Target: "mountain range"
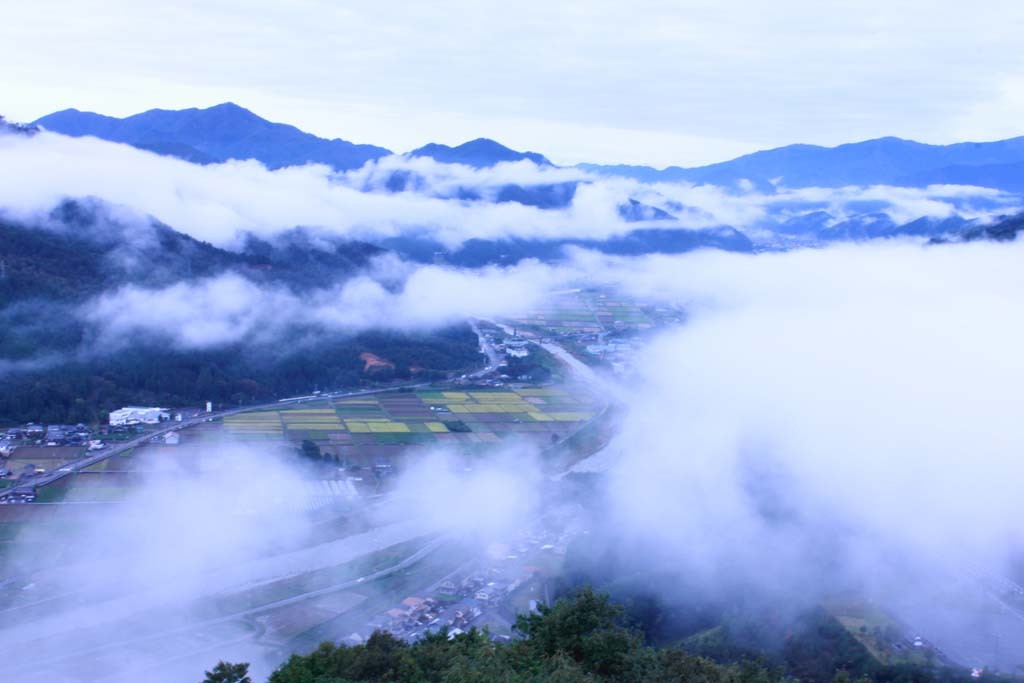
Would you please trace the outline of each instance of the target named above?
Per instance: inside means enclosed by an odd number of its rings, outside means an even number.
[[[645,166],[579,164],[580,168],[597,174],[629,177],[645,182],[687,182],[698,184],[733,185],[744,179],[763,189],[769,189],[780,183],[788,187],[838,187],[852,185],[889,185],[919,187],[935,184],[955,184],[976,185],[1018,192],[1024,189],[1021,172],[1024,168],[1024,136],[993,142],[968,142],[945,145],[933,145],[892,137],[877,139],[831,147],[797,144],[753,153],[729,161],[691,168],[673,166],[659,170]]]
[[[309,163],[323,163],[341,171],[360,167],[368,161],[390,154],[386,148],[354,143],[339,139],[322,139],[290,125],[270,122],[231,102],[204,109],[193,108],[175,111],[155,109],[124,118],[116,118],[70,108],[40,118],[33,124],[49,130],[71,136],[90,136],[130,145],[196,163],[222,162],[231,159],[256,159],[272,169]]]
[[[757,152],[724,162],[694,168],[581,164],[577,167],[595,175],[628,177],[643,182],[683,182],[736,187],[748,182],[766,194],[778,193],[779,187],[870,185],[883,184],[922,187],[934,184],[978,185],[1024,195],[1024,136],[995,142],[931,145],[890,137],[831,147],[795,145]],[[70,109],[45,116],[29,125],[9,129],[30,134],[40,128],[73,136],[92,135],[200,164],[235,159],[256,159],[272,169],[311,162],[325,163],[338,171],[350,170],[394,153],[382,147],[320,138],[289,125],[270,122],[231,102],[204,109],[152,110],[122,119]],[[383,241],[378,246],[398,252],[402,257],[428,262],[441,258],[458,265],[475,266],[485,263],[508,263],[531,257],[554,260],[570,245],[616,253],[676,252],[705,247],[749,252],[755,247],[745,235],[724,224],[708,230],[684,230],[672,224],[686,207],[663,201],[662,209],[631,198],[618,206],[618,216],[626,223],[637,223],[639,228],[611,240],[473,240],[451,251],[431,239],[408,235]],[[945,238],[979,225],[956,215],[943,219],[922,218],[902,223],[893,221],[883,202],[863,202],[851,212],[830,213],[827,205],[775,202],[773,210],[757,227],[761,247],[774,248],[806,243],[904,236]],[[471,186],[436,186],[412,166],[395,169],[380,167],[379,174],[366,176],[364,191],[417,192],[460,202],[513,202],[542,209],[569,208],[583,179],[541,184],[507,184],[487,189]],[[555,167],[547,157],[536,152],[518,151],[481,137],[456,146],[431,143],[403,154],[407,159],[429,158],[443,164],[463,164],[480,170],[499,163],[528,161],[543,167]],[[974,209],[998,210],[998,204],[976,196]]]
[[[831,147],[798,144],[752,153],[728,161],[697,167],[671,166],[660,170],[649,166],[581,164],[577,167],[595,174],[626,177],[646,182],[684,182],[732,186],[744,179],[769,192],[779,183],[789,187],[865,185],[885,184],[918,187],[934,184],[965,184],[996,188],[1010,192],[1024,192],[1024,136],[992,142],[967,142],[948,145],[933,145],[892,137],[887,137]],[[69,108],[43,117],[33,124],[71,137],[89,135],[200,163],[220,162],[229,159],[257,159],[272,169],[311,162],[325,163],[342,172],[393,153],[384,147],[316,137],[289,125],[270,122],[231,102],[204,109],[165,110],[155,109],[121,119]],[[408,157],[428,157],[443,163],[459,163],[482,169],[502,162],[528,160],[547,167],[553,164],[541,153],[516,151],[492,140],[479,138],[454,147],[432,142],[407,153]]]

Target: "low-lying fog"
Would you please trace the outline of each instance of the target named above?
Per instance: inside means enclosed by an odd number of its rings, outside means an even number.
[[[672,566],[713,590],[717,582],[750,585],[784,604],[807,604],[839,588],[855,587],[876,595],[926,596],[954,577],[981,571],[1007,576],[1010,556],[1023,540],[1017,517],[1024,445],[1020,392],[1024,384],[1023,245],[987,243],[925,247],[915,243],[888,242],[756,255],[711,252],[626,259],[579,253],[565,266],[525,265],[470,273],[435,267],[416,270],[385,310],[400,317],[413,300],[420,328],[468,316],[497,317],[529,308],[547,291],[579,284],[614,286],[630,296],[682,305],[689,314],[685,326],[661,331],[638,357],[630,378],[607,383],[626,415],[608,451],[615,456],[591,509],[602,509],[601,533],[614,538],[625,563]],[[223,469],[165,477],[119,508],[116,516],[86,531],[91,551],[61,573],[69,591],[92,591],[113,601],[58,607],[30,624],[4,613],[0,639],[27,661],[32,656],[11,643],[105,621],[134,610],[133,627],[145,633],[149,596],[184,604],[232,586],[293,570],[286,558],[299,557],[304,567],[358,554],[358,539],[296,550],[308,523],[285,504],[299,480],[288,460],[233,450],[222,455]],[[416,487],[403,495],[403,513],[383,527],[396,541],[427,530],[473,533],[517,523],[538,510],[539,471],[507,448],[468,474],[444,458],[425,460],[410,472]],[[150,324],[176,344],[190,344],[173,330],[191,330],[187,318],[200,315],[211,329],[230,329],[238,311],[175,309],[172,326],[134,311],[161,305],[158,293],[131,294],[96,312],[124,333]],[[353,319],[361,299],[340,292],[335,312],[327,295],[316,301],[316,315]],[[253,286],[242,312],[259,310],[268,294]],[[438,496],[446,500],[445,514],[437,514]],[[652,587],[670,596],[674,585]],[[368,318],[387,324],[379,310]]]

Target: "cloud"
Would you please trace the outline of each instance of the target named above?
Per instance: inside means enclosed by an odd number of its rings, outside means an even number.
[[[302,475],[282,448],[222,442],[204,445],[201,453],[182,444],[175,457],[150,454],[128,483],[116,473],[124,499],[113,503],[83,503],[57,507],[57,516],[71,533],[63,537],[68,553],[42,561],[36,547],[48,537],[45,525],[27,524],[4,559],[4,577],[25,591],[6,607],[1,635],[16,651],[8,663],[10,676],[17,679],[73,680],[83,662],[105,661],[92,675],[115,678],[163,663],[146,677],[155,680],[182,680],[195,675],[174,658],[146,648],[196,626],[218,594],[289,573],[287,558],[306,549],[304,567],[315,568],[317,562],[342,562],[341,548],[317,547],[308,513],[297,501],[306,501],[309,494]],[[234,639],[246,637],[247,629],[234,622],[219,635],[227,647]],[[44,595],[49,599],[45,612],[35,608]],[[119,654],[111,660],[105,658],[114,649]]]
[[[626,460],[614,473],[615,510],[630,533],[666,548],[704,547],[712,551],[744,546],[715,540],[725,525],[737,539],[753,540],[771,531],[744,479],[752,466],[774,468],[786,483],[783,495],[801,533],[808,526],[855,529],[876,547],[899,548],[911,556],[956,564],[959,558],[997,562],[1021,535],[1007,513],[1016,497],[1015,482],[1024,471],[1015,456],[1024,446],[1014,398],[1024,383],[1024,326],[1011,312],[1024,294],[1023,245],[971,244],[926,248],[910,243],[886,243],[746,256],[713,251],[629,259],[579,252],[564,266],[525,263],[516,267],[466,271],[430,266],[414,270],[396,292],[364,277],[304,300],[230,276],[161,290],[123,289],[90,306],[92,321],[116,338],[155,331],[188,348],[250,339],[287,322],[354,331],[379,327],[423,329],[469,318],[520,315],[557,289],[580,283],[611,286],[639,298],[686,306],[688,324],[657,339],[641,356],[639,386],[624,397],[631,410],[618,444]],[[764,550],[755,543],[745,553]]]
[[[523,441],[505,443],[488,451],[486,459],[474,458],[445,449],[422,450],[403,470],[394,490],[394,498],[407,515],[440,530],[485,543],[508,537],[532,523],[541,512],[540,487],[543,481],[538,453],[535,444]],[[458,501],[457,508],[440,502]]]
[[[344,173],[346,183],[352,186],[378,191],[386,189],[393,173],[402,172],[414,176],[420,186],[430,192],[443,196],[453,194],[463,187],[479,188],[487,195],[492,195],[504,185],[513,184],[528,186],[593,180],[591,175],[579,169],[571,167],[541,166],[527,160],[499,163],[491,167],[480,169],[461,164],[440,163],[429,157],[410,157],[398,155],[391,155],[369,162],[360,169]]]
[[[79,316],[92,326],[98,336],[96,347],[111,351],[122,347],[140,335],[148,335],[171,341],[177,347],[187,349],[215,348],[238,343],[263,343],[282,339],[286,332],[301,328],[353,334],[375,329],[410,331],[435,329],[474,318],[522,314],[539,304],[547,292],[574,274],[571,270],[561,271],[528,261],[513,269],[491,267],[472,271],[430,266],[398,269],[390,258],[383,273],[378,270],[353,278],[336,287],[298,294],[284,287],[260,285],[233,273],[156,288],[126,286],[106,293],[80,306]],[[387,279],[401,277],[397,291],[387,288]]]
[[[377,239],[411,232],[430,235],[453,247],[470,238],[605,236],[629,229],[616,212],[617,204],[628,198],[603,195],[600,207],[585,197],[566,210],[546,211],[512,202],[498,204],[440,199],[417,192],[363,192],[361,186],[372,181],[373,170],[349,177],[355,188],[320,164],[269,171],[255,160],[200,166],[92,138],[73,138],[45,133],[29,138],[18,136],[0,136],[0,157],[3,161],[0,189],[0,207],[14,217],[32,219],[44,214],[65,198],[95,197],[154,217],[194,237],[224,246],[231,246],[242,231],[266,237],[296,226],[320,227],[348,239]],[[404,163],[414,170],[429,170],[428,176],[444,186],[464,180],[493,185],[512,179],[579,176],[576,171],[546,171],[518,164],[508,168],[499,167],[485,174],[462,167],[450,167],[441,172],[437,164],[415,160]]]
[[[660,335],[640,357],[637,381],[623,398],[630,411],[611,448],[620,458],[608,473],[606,524],[622,548],[651,563],[665,562],[714,584],[736,576],[767,591],[813,598],[850,584],[879,589],[886,578],[916,576],[916,586],[902,585],[907,595],[921,596],[938,585],[930,577],[964,576],[979,565],[1000,574],[1024,539],[1014,515],[1023,466],[1017,455],[1024,446],[1016,400],[1024,377],[1024,325],[1012,312],[1024,291],[1020,265],[1024,244],[924,248],[909,244],[889,243],[753,256],[712,253],[649,258],[612,277],[635,294],[688,305],[687,325]]]
[[[346,174],[335,174],[322,165],[310,165],[270,171],[253,160],[201,166],[92,138],[73,138],[46,133],[30,137],[0,135],[0,213],[31,223],[44,223],[49,212],[66,198],[95,198],[112,205],[107,211],[138,225],[149,215],[198,239],[233,249],[244,232],[268,238],[297,226],[311,227],[348,239],[372,241],[401,236],[432,237],[451,249],[471,239],[605,239],[641,227],[698,229],[727,225],[743,230],[768,231],[780,220],[815,210],[828,210],[838,221],[866,210],[887,213],[897,224],[921,217],[988,217],[1010,211],[1019,204],[1015,197],[983,188],[941,186],[919,189],[884,187],[812,188],[761,193],[748,187],[693,186],[687,183],[644,184],[623,178],[591,176],[577,169],[539,167],[530,162],[502,163],[488,169],[442,164],[423,158],[388,157]],[[514,202],[494,202],[499,191],[510,184],[526,187],[572,185],[571,201],[562,208],[543,209]],[[665,210],[678,220],[628,223],[619,214],[619,207],[633,199]],[[411,178],[406,191],[388,192],[388,182],[396,172]],[[463,199],[465,192],[479,200]]]

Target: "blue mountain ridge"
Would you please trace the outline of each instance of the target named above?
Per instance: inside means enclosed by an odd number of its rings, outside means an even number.
[[[683,182],[732,186],[746,179],[763,191],[773,191],[777,182],[788,187],[864,185],[886,184],[917,187],[933,184],[960,184],[990,187],[1013,193],[1024,192],[1024,136],[991,142],[966,142],[947,145],[933,145],[892,137],[887,137],[829,147],[797,144],[752,153],[731,160],[690,168],[675,166],[659,169],[648,166],[581,164],[577,167],[595,174],[628,177],[644,182]],[[339,171],[353,169],[392,153],[383,147],[320,138],[285,124],[271,122],[231,102],[204,109],[163,110],[155,109],[123,118],[69,109],[47,115],[33,123],[49,130],[73,136],[89,135],[201,163],[238,159],[257,159],[272,168],[315,162],[327,164]],[[455,146],[431,143],[408,152],[407,157],[428,157],[442,163],[457,163],[486,169],[498,163],[528,160],[542,166],[554,166],[542,153],[515,151],[493,140],[480,138]],[[527,198],[527,204],[557,206],[572,194],[557,190],[562,199],[553,202],[552,197]]]
[[[270,122],[231,102],[204,109],[165,110],[155,109],[121,119],[73,109],[64,110],[40,118],[33,123],[48,130],[71,136],[93,136],[110,141],[123,143],[199,163],[221,162],[231,159],[256,159],[272,169],[313,162],[326,164],[338,171],[359,168],[368,161],[391,154],[389,150],[378,146],[357,144],[340,139],[327,140],[302,131],[291,125]]]
[[[579,168],[596,174],[627,177],[644,182],[684,182],[730,186],[747,179],[760,189],[771,191],[778,182],[787,187],[870,185],[882,184],[921,187],[931,184],[970,184],[1018,192],[1024,189],[1021,172],[1024,168],[1024,136],[992,142],[966,142],[947,145],[933,145],[892,137],[885,137],[832,147],[798,144],[757,152],[719,163],[689,168],[675,166],[659,169],[647,166],[579,164]]]

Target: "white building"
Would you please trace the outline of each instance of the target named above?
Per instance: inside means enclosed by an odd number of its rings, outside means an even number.
[[[109,424],[112,426],[120,426],[140,424],[156,424],[170,419],[170,413],[167,409],[152,407],[133,407],[129,406],[118,410],[112,411],[109,416]]]

